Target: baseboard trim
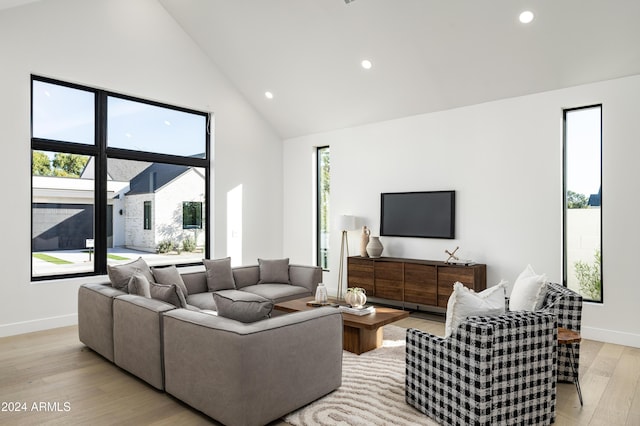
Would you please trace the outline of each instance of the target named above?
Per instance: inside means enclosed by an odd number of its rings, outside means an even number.
[[[598,341],[616,344],[638,348],[640,348],[640,335],[636,334],[616,331],[591,327],[582,327],[581,336],[585,339]]]
[[[27,321],[8,324],[0,325],[0,337],[5,337],[22,334],[56,328],[68,326],[77,324],[78,320],[77,313],[73,314],[39,319]]]

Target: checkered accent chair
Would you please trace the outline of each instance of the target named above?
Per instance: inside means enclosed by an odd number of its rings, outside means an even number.
[[[546,295],[541,310],[555,314],[557,317],[558,326],[575,331],[580,332],[581,328],[582,303],[583,301],[582,296],[574,291],[556,283],[548,283]],[[579,357],[580,343],[575,343],[570,345],[563,345],[558,347],[558,371],[557,379],[560,381],[574,382],[574,376],[571,364],[570,351],[572,345],[575,357],[575,371],[579,371]]]
[[[468,317],[447,339],[414,329],[408,329],[406,336],[406,379],[405,398],[407,403],[443,425],[479,425],[551,424],[555,419],[557,351],[557,325],[555,316],[547,312],[511,312],[498,316]]]

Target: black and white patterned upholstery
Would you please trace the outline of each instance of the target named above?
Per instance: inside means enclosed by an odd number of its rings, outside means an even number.
[[[549,424],[555,420],[557,351],[557,329],[556,316],[547,312],[511,312],[498,316],[468,317],[447,339],[414,329],[407,329],[405,401],[442,425],[480,425]]]
[[[582,296],[574,291],[556,283],[548,283],[546,294],[543,304],[540,310],[553,313],[557,316],[558,326],[578,332],[581,332]],[[579,371],[579,357],[580,343],[574,343],[569,345],[562,345],[558,347],[558,372],[557,380],[562,381],[574,382],[574,371]],[[572,368],[570,355],[571,345],[573,349],[575,364],[575,370]]]

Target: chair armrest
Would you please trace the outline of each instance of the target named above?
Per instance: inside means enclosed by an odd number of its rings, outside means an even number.
[[[562,285],[555,283],[547,283],[547,290],[543,304],[540,310],[550,312],[556,315],[558,319],[558,326],[579,332],[581,328],[581,320],[583,300],[582,296],[578,293]]]

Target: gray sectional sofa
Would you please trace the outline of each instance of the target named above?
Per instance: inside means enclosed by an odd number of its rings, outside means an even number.
[[[226,425],[258,425],[270,422],[336,389],[341,384],[342,364],[342,316],[336,309],[325,308],[273,317],[249,323],[218,315],[215,300],[237,299],[243,310],[268,307],[278,302],[312,295],[321,279],[321,268],[298,265],[288,265],[289,282],[271,283],[262,279],[260,267],[256,265],[232,268],[234,287],[210,292],[211,276],[205,271],[185,273],[180,275],[188,293],[183,296],[187,304],[181,307],[165,301],[116,289],[110,282],[80,285],[78,296],[78,324],[80,341],[107,359],[158,389],[163,390]]]

